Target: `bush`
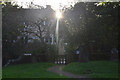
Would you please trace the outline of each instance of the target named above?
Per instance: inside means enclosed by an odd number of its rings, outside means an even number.
[[[110,60],[110,55],[112,54],[108,53],[92,53],[90,54],[89,55],[89,60]]]

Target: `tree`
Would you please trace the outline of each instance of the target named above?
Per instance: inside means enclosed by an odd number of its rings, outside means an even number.
[[[3,38],[3,60],[4,62],[6,58],[6,61],[11,58],[16,58],[16,56],[22,55],[27,52],[32,52],[33,55],[47,55],[47,52],[49,52],[48,48],[50,48],[49,43],[47,46],[47,40],[50,44],[50,38],[51,34],[54,35],[54,29],[52,28],[55,28],[53,21],[54,23],[53,11],[49,5],[47,8],[35,9],[37,10],[31,9],[27,9],[18,8],[18,6],[14,6],[10,3],[6,3],[6,5],[3,5]],[[48,15],[52,14],[51,15],[51,16]],[[46,38],[46,42],[45,40]],[[33,44],[32,42],[33,40]],[[33,47],[34,45],[34,49]],[[6,63],[5,61],[4,63]]]
[[[20,41],[23,41],[22,36],[23,36],[21,32],[23,30],[23,26],[21,22],[20,24],[20,21],[21,17],[23,17],[14,13],[17,13],[19,14],[20,10],[23,10],[20,8],[19,10],[15,4],[15,6],[11,5],[11,3],[9,2],[7,3],[5,3],[7,4],[3,6],[2,11],[2,15],[3,13],[2,18],[2,45],[3,49],[2,47],[3,55],[3,64],[6,63],[7,60],[11,58],[14,58],[17,54],[18,53],[20,54],[24,45],[21,45],[24,44]],[[21,36],[21,40],[17,38],[19,37]],[[19,17],[20,19],[16,19]],[[18,44],[19,43],[21,42],[21,44]]]
[[[103,47],[103,49],[109,48],[109,52],[111,47],[116,46],[117,48],[118,41],[117,36],[118,38],[118,15],[119,3],[106,3],[109,5],[103,6],[96,6],[95,3],[76,3],[73,9],[69,10],[66,11],[64,16],[66,16],[65,19],[66,26],[68,30],[67,35],[65,38],[65,39],[69,46],[67,47],[70,48],[75,54],[75,50],[83,46],[83,45],[87,47],[86,49],[89,49],[89,47],[90,44],[88,44],[94,41],[95,43],[97,53],[99,49],[101,53]]]
[[[51,25],[51,23],[48,24],[47,22],[48,22],[46,18],[44,19],[39,19],[35,22],[30,22],[27,24],[26,22],[25,29],[23,32],[27,32],[25,33],[29,34],[30,37],[30,35],[35,37],[36,36],[39,40],[40,38],[40,42],[43,43],[44,41],[44,39],[49,33],[50,35],[49,30],[49,29]]]

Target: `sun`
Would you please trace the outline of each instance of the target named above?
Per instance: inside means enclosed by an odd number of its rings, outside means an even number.
[[[60,11],[56,11],[56,16],[58,19],[62,18],[62,13]]]

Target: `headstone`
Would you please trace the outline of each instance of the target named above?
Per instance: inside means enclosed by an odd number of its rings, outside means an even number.
[[[111,53],[111,60],[114,61],[118,61],[119,60],[118,55],[118,50],[116,48],[112,48]]]
[[[80,46],[79,55],[79,62],[88,62],[88,50],[86,46],[82,46],[81,48]]]

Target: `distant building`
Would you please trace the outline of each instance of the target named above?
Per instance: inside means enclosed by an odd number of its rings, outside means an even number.
[[[21,9],[20,11],[16,12],[13,11],[13,15],[16,14],[18,14],[15,19],[20,23],[18,24],[23,24],[24,26],[25,24],[24,31],[28,31],[30,29],[35,33],[39,35],[40,34],[36,32],[39,30],[37,27],[33,26],[32,27],[30,23],[33,22],[33,23],[38,20],[41,19],[43,20],[43,25],[39,25],[42,27],[47,27],[46,31],[42,33],[42,38],[43,36],[44,42],[48,43],[46,44],[51,44],[51,45],[55,44],[55,28],[56,20],[54,16],[54,12],[55,13],[49,4],[48,6],[47,4],[46,8],[36,9]],[[18,40],[23,37],[24,41],[26,38],[26,36],[28,36],[28,40],[27,42],[29,43],[34,41],[35,40],[39,40],[40,42],[40,38],[37,36],[31,33],[23,32],[23,36],[18,36],[17,40],[18,38]]]

